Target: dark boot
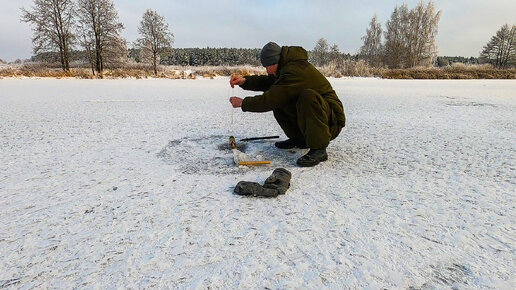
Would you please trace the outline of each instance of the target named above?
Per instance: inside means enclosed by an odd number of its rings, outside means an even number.
[[[255,182],[240,181],[236,186],[234,190],[234,191],[237,195],[250,196],[273,197],[275,197],[279,195],[279,191],[277,189],[267,188],[262,187],[261,185]]]
[[[255,182],[239,181],[234,190],[235,193],[239,195],[255,195],[259,194],[263,191],[263,187],[259,184]]]
[[[268,188],[277,190],[279,195],[280,194],[285,194],[289,187],[290,187],[291,173],[287,170],[283,168],[278,168],[277,167],[271,175],[271,176],[267,178],[263,186],[264,188]]]
[[[285,194],[289,187],[290,186],[291,174],[287,169],[279,168],[274,170],[270,177],[267,178],[263,186],[255,182],[240,181],[235,188],[234,192],[239,195],[251,196],[270,197],[276,197],[281,194]]]
[[[307,145],[302,141],[296,141],[292,139],[287,139],[287,140],[276,142],[275,145],[277,148],[284,149],[288,149],[297,148],[295,147],[302,149],[307,148]]]
[[[297,160],[297,164],[302,167],[311,167],[316,165],[328,159],[328,155],[327,154],[326,149],[311,149],[308,153],[301,157]]]

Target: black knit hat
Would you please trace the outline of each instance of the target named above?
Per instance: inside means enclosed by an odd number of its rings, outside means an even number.
[[[260,56],[260,60],[263,66],[265,67],[280,63],[279,62],[281,51],[281,47],[277,44],[274,42],[269,42],[262,48]]]

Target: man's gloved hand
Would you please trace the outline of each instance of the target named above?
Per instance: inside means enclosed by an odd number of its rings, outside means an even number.
[[[242,85],[245,83],[246,79],[238,75],[232,75],[230,79],[230,84],[233,89],[235,85],[241,86]]]
[[[232,104],[233,108],[238,108],[242,106],[243,99],[238,97],[230,97],[230,103]]]

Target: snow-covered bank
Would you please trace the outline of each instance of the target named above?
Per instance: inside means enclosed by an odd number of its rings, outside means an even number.
[[[516,137],[516,81],[397,81],[370,79],[331,80],[346,109],[349,124],[329,148],[330,160],[314,168],[296,168],[294,160],[304,152],[275,150],[272,141],[248,143],[246,153],[274,161],[274,166],[240,170],[232,166],[232,152],[226,149],[229,134],[239,138],[282,134],[271,113],[253,114],[230,110],[228,80],[44,80],[0,80],[0,226],[0,287],[27,288],[35,287],[140,288],[144,287],[217,288],[284,288],[357,287],[388,288],[429,287],[514,288],[516,245]],[[292,185],[287,194],[276,199],[243,198],[232,194],[233,186],[241,180],[262,182],[278,165],[293,171]],[[246,92],[235,89],[234,94],[245,96]]]

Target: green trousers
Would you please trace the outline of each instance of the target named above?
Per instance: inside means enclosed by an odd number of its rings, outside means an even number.
[[[342,128],[337,125],[337,121],[327,101],[319,94],[315,90],[307,89],[302,91],[297,100],[279,109],[273,111],[274,116],[287,137],[298,142],[304,142],[310,149],[322,149],[327,147],[330,141],[336,138],[339,134]]]

